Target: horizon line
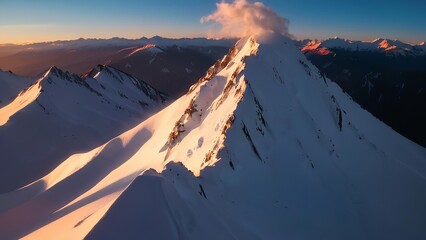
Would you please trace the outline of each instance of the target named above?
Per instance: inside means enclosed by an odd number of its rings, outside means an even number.
[[[59,42],[68,42],[82,40],[110,40],[117,39],[135,41],[140,40],[145,38],[150,39],[157,37],[165,39],[179,40],[186,39],[199,39],[218,40],[216,41],[224,40],[228,40],[239,39],[237,38],[214,38],[206,36],[182,37],[171,37],[156,35],[150,36],[143,36],[134,38],[130,37],[121,37],[117,36],[111,37],[83,37],[63,39],[47,40],[42,41],[26,42],[19,43],[3,42],[5,43],[0,42],[0,47],[15,46],[22,46],[38,44],[45,44]],[[409,44],[413,46],[420,45],[426,43],[426,40],[415,43],[408,41],[401,40],[397,39],[377,37],[373,39],[365,40],[345,38],[336,36],[325,38],[318,38],[314,37],[314,38],[299,37],[295,36],[294,40],[299,41],[310,40],[314,40],[323,41],[333,39],[339,39],[351,41],[370,42],[375,41],[379,39],[387,40],[398,41]]]

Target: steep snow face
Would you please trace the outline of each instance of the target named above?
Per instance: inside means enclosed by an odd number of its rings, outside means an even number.
[[[21,91],[11,103],[7,105],[2,108],[0,108],[0,127],[7,123],[9,120],[11,116],[12,116],[32,102],[36,100],[40,93],[41,89],[40,82],[35,82],[37,83],[33,84],[26,89]]]
[[[426,214],[425,201],[426,151],[398,134],[355,104],[337,85],[331,82],[308,61],[288,38],[259,45],[254,38],[246,38],[239,41],[229,54],[210,68],[206,75],[183,96],[166,108],[127,132],[88,152],[72,155],[48,175],[21,189],[0,196],[0,238],[49,239],[58,238],[58,229],[63,239],[105,239],[160,236],[172,239],[316,239],[320,236],[325,239],[423,239],[426,235],[423,224]]]
[[[165,104],[166,97],[143,82],[124,73],[109,67],[102,69],[95,78],[82,79],[76,75],[71,74],[52,67],[45,75],[19,94],[11,103],[0,109],[0,147],[2,167],[0,171],[0,192],[10,191],[25,184],[27,184],[44,175],[68,156],[77,152],[86,151],[106,141],[116,135],[133,126],[142,119],[146,118]]]
[[[30,85],[33,81],[29,79],[17,76],[10,72],[5,72],[0,70],[0,108],[1,108],[5,106],[11,102],[19,93],[21,91]]]

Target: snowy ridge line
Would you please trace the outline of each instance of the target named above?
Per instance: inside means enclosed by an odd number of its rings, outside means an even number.
[[[354,41],[338,38],[337,37],[324,40],[311,40],[309,41],[305,40],[300,43],[302,52],[310,52],[321,55],[328,55],[333,53],[332,50],[337,49],[352,51],[368,51],[383,52],[389,54],[422,56],[426,54],[426,49],[423,44],[415,45],[408,44],[397,40],[384,39],[380,38],[372,41]]]
[[[113,68],[104,65],[93,77],[82,78],[77,75],[52,67],[40,78],[27,87],[23,84],[19,93],[11,103],[0,109],[0,149],[5,166],[0,171],[0,193],[14,190],[37,180],[59,165],[65,159],[73,154],[90,150],[125,131],[163,107],[169,102],[169,98],[144,82]],[[22,174],[15,175],[19,170]],[[13,75],[8,75],[6,81]]]

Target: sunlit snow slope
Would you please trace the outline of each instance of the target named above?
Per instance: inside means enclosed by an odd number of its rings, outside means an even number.
[[[99,66],[95,77],[83,79],[76,75],[61,70],[55,67],[50,68],[43,76],[18,94],[12,102],[0,109],[0,193],[13,190],[29,183],[48,173],[71,154],[87,151],[107,141],[113,137],[134,126],[139,122],[164,106],[165,96],[141,81],[114,68]],[[18,83],[20,79],[8,78],[9,82]]]
[[[426,235],[424,224],[426,217],[426,150],[409,141],[359,107],[335,84],[326,79],[303,55],[289,39],[279,38],[259,45],[254,38],[246,38],[239,41],[226,57],[216,63],[200,81],[190,89],[188,93],[166,108],[129,131],[86,153],[71,156],[45,177],[17,191],[0,195],[0,238],[49,239],[327,239],[424,239]]]
[[[30,85],[33,81],[30,80],[26,78],[17,76],[11,72],[7,72],[3,71],[0,70],[0,108],[10,103],[16,97],[18,93]],[[2,117],[1,115],[0,118]]]

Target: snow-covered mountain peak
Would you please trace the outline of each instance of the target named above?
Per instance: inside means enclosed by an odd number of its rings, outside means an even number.
[[[89,94],[87,93],[93,94],[99,97],[103,97],[99,90],[96,90],[90,82],[76,74],[65,71],[53,65],[43,76],[35,82],[40,86],[40,94],[48,95],[51,100],[64,101],[77,101],[73,97],[69,99],[63,98],[64,94],[69,96],[69,94],[74,95],[76,99],[80,93],[84,95]]]
[[[325,47],[321,47],[322,41],[318,40],[315,39],[308,42],[307,43],[307,44],[303,46],[302,44],[301,48],[301,51],[304,52],[311,52],[320,55],[327,55],[331,53],[332,52]]]
[[[87,74],[85,78],[61,69],[55,66],[50,67],[43,76],[21,91],[13,101],[3,109],[1,109],[2,116],[0,120],[0,125],[6,124],[9,119],[21,110],[34,104],[40,107],[45,113],[54,112],[58,109],[79,108],[79,101],[86,101],[87,107],[101,108],[105,111],[109,111],[111,102],[115,104],[115,108],[120,110],[127,109],[130,115],[140,114],[138,112],[144,112],[163,104],[169,97],[159,92],[144,82],[139,80],[132,76],[121,71],[108,66],[99,65]],[[77,112],[81,110],[75,109]],[[92,75],[96,76],[90,77]]]
[[[247,43],[250,42],[251,46],[247,47],[248,48],[255,52],[257,49],[255,38],[253,36],[249,36],[237,41],[237,42],[223,58],[217,61],[216,62],[213,66],[209,68],[205,76],[199,79],[197,83],[190,87],[189,92],[190,93],[202,83],[210,80],[227,66],[230,62],[232,60],[237,56],[244,47],[246,47]],[[239,60],[242,61],[241,57]]]
[[[330,81],[308,61],[292,43],[285,40],[267,44],[259,44],[252,37],[240,41],[231,53],[221,61],[222,65],[214,75],[209,77],[175,104],[182,104],[185,98],[186,107],[184,113],[175,123],[166,145],[162,149],[164,164],[174,161],[180,162],[201,179],[194,187],[185,188],[199,191],[200,199],[207,198],[212,201],[215,209],[235,212],[235,222],[241,222],[238,209],[250,212],[251,222],[249,229],[254,229],[260,238],[272,238],[270,227],[280,219],[286,221],[277,232],[288,232],[300,225],[293,220],[301,217],[303,222],[318,218],[318,223],[311,226],[317,234],[323,233],[329,238],[363,238],[384,236],[400,238],[406,234],[402,227],[393,229],[391,233],[384,233],[378,229],[396,223],[401,226],[400,217],[407,216],[424,219],[417,211],[422,202],[416,200],[411,204],[403,204],[398,196],[401,191],[409,195],[418,196],[424,183],[426,151],[404,138],[360,108],[335,84]],[[271,196],[290,205],[296,211],[293,216],[285,207],[266,207]],[[327,225],[335,230],[333,234],[327,233],[320,223],[324,216],[328,218]],[[244,206],[247,202],[257,204],[264,203],[259,211],[248,210]],[[417,191],[407,190],[401,185],[414,186],[402,176],[414,179]],[[388,179],[386,186],[393,186],[386,190],[376,181],[379,173],[381,179]],[[385,220],[380,216],[393,211],[394,218]],[[312,238],[301,229],[296,235],[302,238]],[[394,202],[384,207],[377,199],[384,199]],[[340,229],[342,219],[351,226],[347,230]],[[413,236],[426,233],[420,228],[415,228]],[[382,161],[393,171],[383,172]],[[406,149],[413,158],[406,161],[404,155]],[[360,213],[368,210],[367,218],[352,212]],[[179,182],[179,177],[173,176],[170,180]],[[338,216],[331,213],[338,206]],[[395,206],[406,210],[394,212]],[[398,149],[398,144],[405,145],[404,150]],[[398,182],[398,190],[394,189],[394,181]],[[318,206],[308,211],[307,206]],[[381,188],[380,193],[373,189]]]
[[[49,75],[53,75],[58,76],[63,74],[65,72],[63,71],[59,68],[54,65],[53,65],[45,72],[46,73],[42,76],[45,77]]]
[[[380,41],[379,46],[381,48],[387,49],[388,48],[391,46],[387,39],[383,39],[385,40]]]
[[[166,153],[164,160],[166,163],[178,159],[190,170],[199,176],[201,170],[208,166],[214,165],[218,160],[216,156],[222,145],[226,137],[226,131],[232,124],[234,117],[234,111],[246,93],[247,81],[244,76],[245,59],[250,56],[256,55],[259,44],[255,41],[253,37],[247,37],[235,43],[235,45],[224,58],[216,63],[207,73],[205,77],[200,79],[181,100],[186,107],[181,113],[180,117],[175,123],[161,151]],[[185,149],[189,144],[195,141],[198,147],[191,150]],[[204,127],[207,123],[216,127],[213,129]]]
[[[51,84],[55,81],[61,81],[66,80],[70,82],[75,82],[79,84],[85,84],[81,82],[84,80],[81,78],[76,74],[65,71],[55,66],[51,66],[39,80],[40,82],[44,82],[46,81],[50,84]]]
[[[126,95],[123,93],[128,92],[130,93],[136,90],[142,92],[142,95],[147,97],[156,102],[160,102],[162,103],[169,99],[166,95],[158,91],[143,81],[134,77],[133,76],[122,71],[107,65],[96,67],[100,70],[93,78],[97,80],[97,81],[104,90],[107,88],[113,89],[120,92],[120,95]]]
[[[143,92],[147,96],[153,100],[163,102],[169,98],[166,95],[156,90],[142,80],[138,79],[131,75],[108,65],[98,65],[82,76],[84,79],[88,80],[92,78],[96,80],[100,84],[101,88],[105,90],[107,87],[123,92],[127,91],[130,88],[134,88],[139,90]]]

